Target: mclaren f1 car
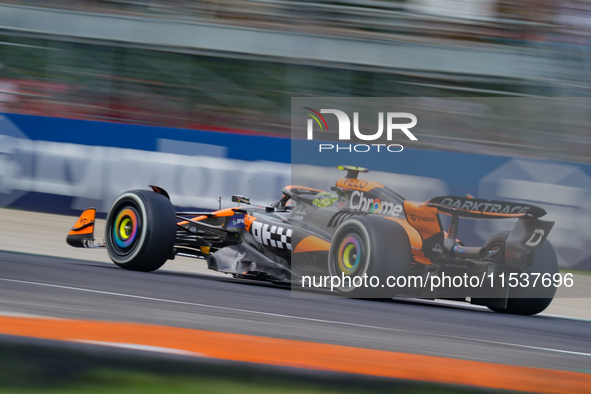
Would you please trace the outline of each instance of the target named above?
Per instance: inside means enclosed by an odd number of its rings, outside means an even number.
[[[237,207],[208,212],[175,212],[168,193],[161,187],[151,186],[151,190],[132,190],[119,195],[107,215],[104,242],[94,240],[95,209],[85,210],[67,236],[67,243],[75,247],[106,248],[111,260],[122,268],[139,271],[157,271],[168,259],[183,256],[205,259],[208,268],[237,277],[301,285],[304,278],[318,276],[348,278],[371,277],[383,284],[392,278],[415,278],[401,286],[358,286],[344,280],[335,288],[340,294],[352,297],[391,298],[395,296],[454,299],[484,305],[497,312],[530,315],[543,311],[553,299],[556,286],[528,281],[509,287],[507,279],[533,275],[552,275],[558,273],[557,256],[552,246],[546,239],[554,223],[539,219],[547,213],[542,208],[528,204],[453,196],[435,197],[425,202],[411,202],[382,184],[358,177],[368,169],[350,166],[338,166],[347,173],[329,191],[294,185],[284,187],[280,200],[266,206],[251,205],[248,196],[232,195]],[[516,219],[509,230],[492,235],[483,246],[466,246],[457,238],[460,219],[510,219]],[[446,278],[482,278],[474,283],[444,282]],[[432,286],[436,277],[438,286]]]

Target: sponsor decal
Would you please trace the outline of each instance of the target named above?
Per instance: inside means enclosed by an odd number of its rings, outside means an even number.
[[[440,204],[447,207],[463,210],[480,212],[508,214],[523,214],[527,213],[530,207],[513,204],[496,203],[478,200],[462,199],[455,199],[446,197],[441,200]]]
[[[227,226],[227,228],[231,229],[236,228],[244,228],[245,226],[245,220],[244,215],[234,215],[230,220]]]
[[[348,178],[342,178],[337,181],[337,187],[357,190],[361,191],[368,192],[375,188],[383,188],[385,185],[375,182],[362,179]]]
[[[364,190],[368,187],[369,183],[369,181],[365,180],[349,178],[346,178],[343,183],[343,186],[346,187],[355,189],[360,190]]]
[[[262,223],[259,221],[252,221],[250,232],[258,243],[269,246],[287,250],[292,250],[292,229],[288,229],[283,227],[266,223]]]
[[[443,252],[442,248],[440,244],[436,244],[432,249],[432,251],[437,253],[441,253]]]
[[[399,216],[403,209],[401,205],[386,201],[383,201],[377,198],[366,198],[364,192],[355,190],[351,195],[350,204],[351,209],[373,213],[377,213],[390,216]]]
[[[424,216],[418,215],[414,213],[408,213],[407,216],[408,217],[413,221],[420,222],[435,222],[435,217],[429,216]]]
[[[304,216],[307,214],[305,208],[301,207],[297,207],[292,211],[293,219],[294,220],[304,220]]]

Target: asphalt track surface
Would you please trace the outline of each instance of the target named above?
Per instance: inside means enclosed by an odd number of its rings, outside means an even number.
[[[104,325],[104,332],[117,329],[108,324],[135,323],[172,327],[171,331],[161,330],[160,336],[181,337],[194,344],[187,351],[200,355],[199,342],[215,354],[216,340],[238,345],[245,342],[255,342],[243,349],[243,353],[282,346],[340,353],[343,361],[353,366],[365,357],[373,359],[390,355],[408,356],[407,363],[425,363],[425,380],[430,380],[429,370],[433,367],[463,368],[462,374],[470,375],[472,368],[488,369],[492,364],[525,368],[533,367],[541,380],[545,371],[567,371],[578,374],[572,378],[564,374],[564,382],[578,380],[591,384],[591,350],[591,322],[545,315],[529,317],[498,314],[483,308],[460,304],[453,305],[411,300],[376,301],[347,299],[329,296],[315,299],[293,297],[290,288],[233,278],[162,270],[151,273],[127,271],[106,263],[5,252],[0,252],[0,313],[9,319],[0,321],[0,333],[61,339],[35,334],[35,330],[45,330],[48,319],[26,323],[26,316],[83,320],[79,329],[83,332],[85,325]],[[131,327],[129,335],[141,335],[146,325]],[[349,360],[346,352],[352,348],[361,349],[359,354]],[[265,359],[247,359],[243,361],[276,363]],[[72,321],[65,321],[62,331],[73,325]],[[367,373],[367,368],[360,365],[359,373]],[[567,391],[576,392],[581,386],[573,386]],[[25,316],[25,322],[9,320]],[[239,334],[221,337],[214,333]],[[27,325],[38,327],[27,332]],[[322,363],[310,365],[322,369]],[[293,365],[305,362],[294,359]],[[473,364],[451,363],[468,361]],[[524,386],[533,390],[538,386]]]

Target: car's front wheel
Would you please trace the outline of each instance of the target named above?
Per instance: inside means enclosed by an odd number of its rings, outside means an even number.
[[[172,254],[176,237],[176,216],[173,206],[165,196],[151,191],[133,190],[124,193],[117,198],[110,210],[106,221],[105,240],[108,253],[112,261],[120,267],[131,270],[148,272],[156,270],[161,267]]]

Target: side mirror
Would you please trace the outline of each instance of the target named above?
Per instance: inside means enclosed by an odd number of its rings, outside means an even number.
[[[232,195],[232,202],[242,203],[246,204],[250,204],[250,198],[246,196],[238,195]]]

